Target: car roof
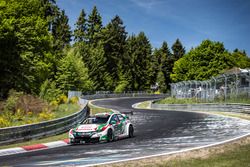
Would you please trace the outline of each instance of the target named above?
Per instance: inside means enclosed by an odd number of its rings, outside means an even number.
[[[106,118],[112,115],[114,113],[108,112],[110,113],[105,112],[107,113],[98,113],[93,116],[96,117]]]
[[[110,116],[114,114],[120,114],[120,112],[118,111],[114,111],[116,112],[113,111],[109,112],[99,113],[95,114],[95,116],[100,117]]]

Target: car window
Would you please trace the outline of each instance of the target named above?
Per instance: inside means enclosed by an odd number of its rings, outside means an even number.
[[[107,122],[110,116],[106,116],[108,117],[92,117],[85,120],[82,124],[103,124]]]
[[[125,119],[124,116],[120,115],[118,115],[119,120],[122,121]]]
[[[119,120],[117,116],[118,115],[113,115],[110,121],[111,122],[112,121],[119,122]]]

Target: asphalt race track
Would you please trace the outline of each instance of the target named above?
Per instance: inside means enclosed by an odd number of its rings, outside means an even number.
[[[111,99],[92,102],[96,105],[110,108],[124,112],[129,112],[133,110],[133,115],[128,115],[134,124],[135,130],[135,137],[130,139],[125,139],[109,143],[95,144],[68,146],[51,149],[0,157],[0,166],[67,166],[90,165],[107,162],[116,161],[127,159],[177,151],[190,148],[212,144],[230,139],[250,133],[250,122],[238,119],[198,113],[171,111],[147,110],[132,109],[132,104],[150,99],[151,98],[122,98],[118,99]]]

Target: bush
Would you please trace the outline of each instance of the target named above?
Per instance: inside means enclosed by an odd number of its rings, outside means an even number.
[[[40,121],[45,121],[53,119],[55,116],[52,112],[47,109],[45,109],[45,110],[40,113],[39,112],[38,119]]]
[[[63,94],[64,95],[60,95],[58,99],[57,97],[57,100],[58,104],[66,104],[68,100],[67,96]]]
[[[7,127],[11,125],[10,121],[4,117],[0,115],[0,128]]]
[[[50,102],[50,105],[54,107],[57,107],[59,105],[57,100],[54,100]]]
[[[17,110],[13,116],[14,121],[23,121],[25,118],[25,112],[23,110],[19,109],[17,109]]]
[[[121,80],[123,81],[120,81],[118,85],[116,87],[114,91],[116,93],[121,93],[125,91],[126,91],[127,87],[129,84],[129,82],[125,80]]]
[[[18,99],[15,107],[16,111],[19,109],[25,112],[26,113],[31,112],[35,113],[39,113],[43,111],[44,109],[45,108],[49,106],[48,103],[37,97],[30,95],[23,95],[18,98],[20,99]]]
[[[15,110],[16,104],[18,100],[23,94],[23,92],[18,92],[12,89],[11,89],[8,94],[8,99],[7,99],[4,107],[4,111],[7,112],[13,112],[14,114]]]
[[[60,89],[56,88],[56,83],[53,81],[46,80],[41,86],[40,88],[40,92],[39,94],[40,98],[41,98],[49,102],[50,102],[59,98],[62,93],[62,91]]]
[[[78,104],[79,98],[76,96],[75,96],[71,98],[70,97],[69,102],[71,104]]]

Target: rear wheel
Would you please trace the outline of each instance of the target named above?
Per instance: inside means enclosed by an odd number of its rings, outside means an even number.
[[[113,138],[113,133],[112,129],[109,129],[107,133],[107,141],[109,142],[113,141],[114,137]]]
[[[134,129],[132,125],[130,125],[129,128],[129,138],[135,137],[134,136]]]

